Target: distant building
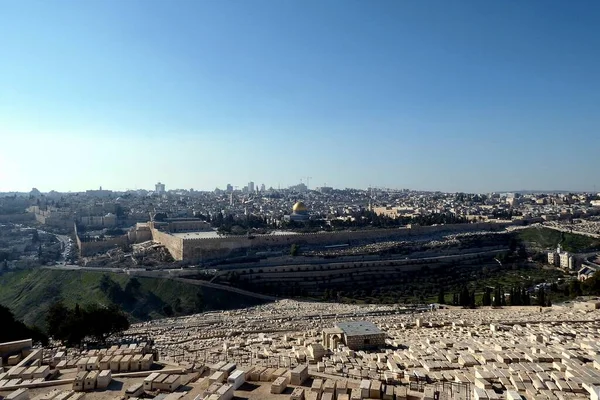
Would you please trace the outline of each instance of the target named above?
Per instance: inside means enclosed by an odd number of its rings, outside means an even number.
[[[211,232],[212,230],[209,223],[197,218],[166,218],[162,217],[157,213],[148,224],[151,229],[158,229],[164,232],[172,233],[189,232]]]
[[[350,321],[337,323],[334,328],[324,329],[322,335],[324,347],[329,349],[333,349],[337,348],[338,344],[342,344],[353,350],[358,350],[381,347],[385,345],[385,334],[376,327],[373,323],[366,321]]]
[[[292,215],[286,216],[286,219],[292,221],[306,221],[310,219],[310,214],[309,216],[308,210],[306,206],[302,201],[299,201],[294,204],[292,211]]]
[[[577,277],[579,281],[584,281],[592,276],[596,271],[588,266],[584,266],[578,270],[578,274]]]
[[[231,184],[227,184],[226,188],[226,192],[231,193],[233,192],[233,186]]]
[[[556,266],[559,265],[560,261],[559,258],[559,254],[555,251],[551,251],[553,252],[548,252],[548,264]]]
[[[262,184],[261,185],[260,190],[261,192],[265,192],[266,188],[264,183]]]
[[[578,259],[570,253],[562,251],[561,245],[558,245],[557,250],[547,253],[548,259],[548,264],[559,267],[563,269],[568,270],[573,269],[578,267],[580,263]]]
[[[511,196],[513,197],[507,197],[506,202],[506,203],[512,207],[516,207],[517,206],[521,203],[521,199],[515,196]]]
[[[71,212],[65,209],[53,207],[48,207],[30,206],[27,210],[35,215],[35,219],[40,223],[46,225],[57,227],[66,228],[72,228],[74,220],[73,216]]]
[[[307,185],[303,183],[299,183],[301,184],[290,186],[289,189],[291,190],[302,193],[307,191],[308,189]]]
[[[321,193],[325,194],[329,194],[333,192],[333,188],[332,187],[322,186],[323,187],[319,187],[315,189]]]
[[[248,192],[251,193],[255,192],[255,190],[254,181],[253,183],[252,181],[248,183]]]
[[[117,224],[117,219],[116,215],[112,213],[109,213],[103,216],[82,216],[78,218],[78,222],[80,225],[88,227],[109,228],[115,227]]]
[[[158,182],[155,186],[155,193],[159,195],[161,195],[165,193],[165,184]]]
[[[113,192],[110,190],[103,190],[101,186],[100,186],[98,190],[88,190],[87,189],[86,194],[93,197],[102,198],[110,197],[111,196]]]
[[[561,268],[566,269],[571,269],[573,266],[573,256],[571,255],[567,252],[563,252],[559,254],[560,266]]]
[[[418,215],[418,213],[415,209],[411,207],[393,206],[389,206],[373,207],[371,204],[371,211],[375,212],[378,216],[385,216],[391,218],[412,217]],[[475,217],[478,219],[478,216]]]

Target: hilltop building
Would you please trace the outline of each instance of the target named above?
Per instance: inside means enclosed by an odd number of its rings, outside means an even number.
[[[110,190],[104,190],[101,185],[98,190],[86,190],[86,195],[93,197],[100,198],[106,198],[111,196],[113,192]]]
[[[548,264],[559,267],[563,269],[568,270],[576,268],[580,264],[578,259],[571,254],[562,250],[560,243],[556,250],[548,253]]]
[[[292,211],[292,214],[288,216],[285,218],[291,221],[298,221],[300,222],[309,220],[310,216],[308,212],[308,210],[306,206],[302,201],[299,201],[294,204]]]

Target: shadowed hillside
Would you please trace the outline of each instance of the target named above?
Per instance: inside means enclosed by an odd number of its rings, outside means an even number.
[[[62,271],[37,269],[6,273],[0,276],[0,304],[9,307],[17,318],[28,324],[44,328],[44,317],[48,307],[54,302],[61,299],[69,308],[77,304],[98,304],[103,305],[116,304],[128,314],[132,322],[160,318],[175,315],[185,315],[210,310],[238,308],[260,304],[261,300],[215,289],[196,286],[167,279],[149,278],[131,278],[125,275],[84,271]]]

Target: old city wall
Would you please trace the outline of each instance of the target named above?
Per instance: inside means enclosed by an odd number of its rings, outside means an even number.
[[[234,250],[252,248],[254,239],[243,236],[226,236],[221,238],[199,239],[187,239],[183,241],[183,259],[190,260],[207,258],[224,257],[228,255]]]
[[[184,247],[183,243],[183,239],[158,230],[154,228],[151,228],[152,240],[160,243],[165,246],[170,253],[173,258],[174,259],[179,261],[185,259],[183,258],[184,254],[183,251]]]
[[[147,241],[152,240],[152,232],[148,229],[132,229],[127,233],[129,241],[132,243],[141,243]]]
[[[172,242],[173,236],[157,231],[163,239],[159,240],[173,253],[170,246],[182,246],[181,250],[177,247],[175,251],[180,258],[174,256],[175,260],[186,259],[190,260],[208,257],[226,256],[235,250],[242,249],[289,246],[293,244],[304,245],[328,245],[358,242],[358,241],[407,238],[413,236],[445,232],[499,231],[504,229],[513,223],[476,223],[474,224],[459,224],[391,229],[348,231],[306,234],[274,235],[258,235],[251,238],[244,236],[226,236],[218,238],[194,239],[178,240],[176,245],[172,244],[166,245],[167,242]],[[153,233],[153,237],[159,237]]]
[[[110,250],[115,248],[124,246],[129,243],[128,235],[126,234],[120,236],[107,238],[96,240],[90,240],[82,239],[78,233],[76,225],[74,223],[74,229],[76,240],[79,250],[79,254],[81,257],[85,257]]]
[[[98,253],[107,251],[115,248],[124,246],[129,243],[127,235],[122,235],[122,236],[107,238],[99,240],[82,240],[77,236],[77,243],[79,247],[80,253],[82,257],[90,256]]]

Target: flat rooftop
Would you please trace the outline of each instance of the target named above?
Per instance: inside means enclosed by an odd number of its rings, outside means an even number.
[[[370,335],[381,334],[383,333],[377,326],[370,322],[366,321],[349,321],[347,322],[340,322],[336,324],[336,327],[340,329],[348,336],[355,336]]]
[[[215,238],[221,238],[229,235],[218,235],[217,231],[191,231],[189,232],[164,232],[176,237],[187,239]],[[253,235],[256,236],[284,235],[297,235],[297,232],[278,231],[274,231],[269,234],[265,235]],[[243,237],[246,235],[241,235],[238,237]]]
[[[178,237],[185,239],[189,239],[212,238],[216,238],[220,237],[216,231],[199,231],[195,232],[180,232],[168,233],[173,236]]]

